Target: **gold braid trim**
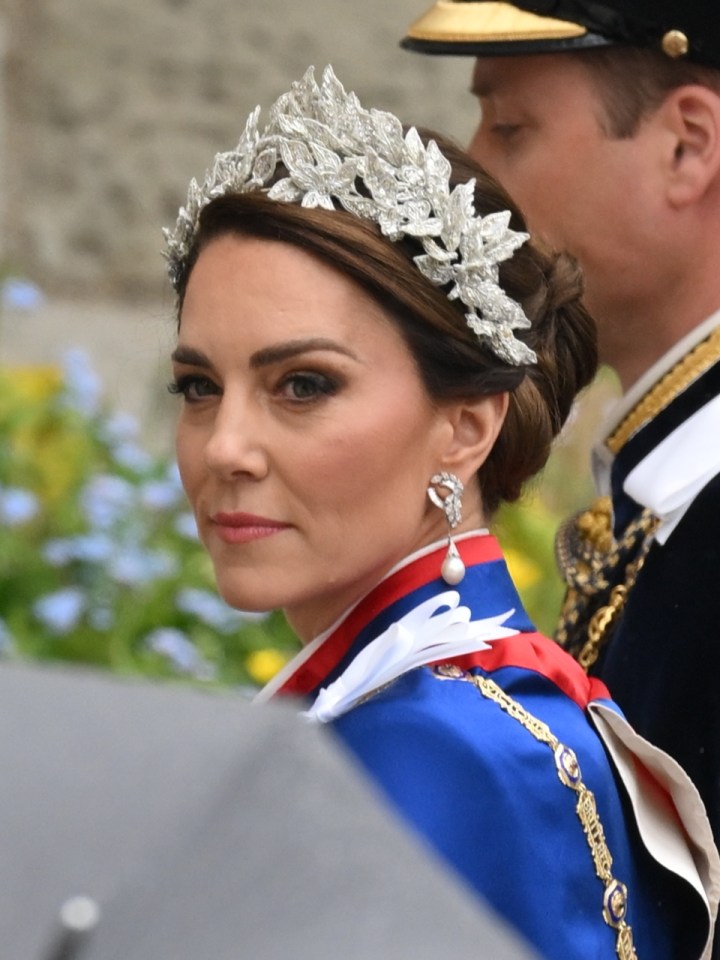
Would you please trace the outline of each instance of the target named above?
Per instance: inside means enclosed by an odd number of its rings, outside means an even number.
[[[561,527],[556,538],[556,558],[567,588],[555,637],[556,641],[573,655],[587,672],[596,661],[604,645],[611,636],[652,544],[659,519],[646,508],[628,526],[619,540],[613,538],[611,526],[611,505],[609,497],[601,497],[587,510],[572,518]],[[594,597],[606,592],[608,596],[606,602],[591,614],[585,612]],[[617,570],[622,577],[622,581],[612,586]],[[580,630],[585,636],[580,643]],[[629,555],[634,555],[634,559],[628,562]]]
[[[613,587],[610,593],[608,602],[594,613],[589,622],[587,632],[588,638],[577,657],[586,674],[596,661],[604,645],[611,635],[613,627],[623,610],[629,594],[635,583],[652,544],[654,533],[660,521],[648,509],[643,511],[637,523],[643,537],[639,553],[635,559],[626,566],[624,582]]]
[[[720,359],[720,325],[710,335],[687,354],[635,405],[609,437],[605,440],[605,444],[613,454],[617,454],[633,435],[661,412],[695,380],[704,373]]]
[[[485,677],[465,674],[465,678],[474,684],[482,695],[498,704],[508,715],[520,723],[538,741],[545,744],[553,751],[558,777],[564,785],[576,793],[576,812],[584,831],[593,860],[596,874],[603,885],[602,914],[604,920],[616,933],[616,954],[619,960],[638,960],[634,946],[631,926],[626,922],[628,893],[626,886],[614,877],[612,871],[613,858],[607,845],[603,827],[598,815],[594,793],[583,783],[579,764],[575,753],[556,738],[548,726],[529,713],[516,701],[505,693],[495,682]]]

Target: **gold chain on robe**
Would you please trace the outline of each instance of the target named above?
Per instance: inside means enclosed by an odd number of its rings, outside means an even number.
[[[562,784],[575,793],[575,812],[585,834],[596,874],[603,887],[601,914],[604,921],[615,933],[615,950],[618,960],[638,960],[634,944],[632,928],[627,922],[628,898],[627,887],[613,874],[613,860],[598,811],[594,794],[584,782],[576,754],[555,736],[547,724],[533,715],[488,677],[471,674],[452,664],[435,666],[434,673],[441,678],[470,681],[484,697],[494,702],[513,719],[523,726],[537,741],[548,746],[553,755],[556,772]]]

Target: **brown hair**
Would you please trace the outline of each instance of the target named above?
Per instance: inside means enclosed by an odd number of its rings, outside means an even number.
[[[659,51],[633,46],[606,46],[569,54],[580,61],[589,72],[603,105],[604,113],[601,122],[606,134],[616,138],[630,138],[635,135],[642,119],[658,107],[669,93],[682,86],[695,84],[705,86],[720,94],[720,71],[681,59],[673,59]]]
[[[375,224],[340,210],[308,209],[295,204],[270,201],[265,194],[258,192],[217,197],[203,209],[195,239],[178,286],[179,314],[189,275],[201,250],[216,237],[228,234],[261,236],[299,246],[358,281],[393,317],[415,359],[429,396],[438,401],[510,392],[509,410],[498,440],[478,474],[484,509],[491,514],[501,502],[517,500],[524,482],[544,466],[553,440],[565,422],[577,393],[592,380],[597,362],[594,324],[580,303],[581,287],[578,269],[568,257],[548,254],[528,242],[499,268],[502,288],[523,306],[533,326],[516,333],[538,354],[538,363],[527,368],[507,365],[482,346],[467,326],[461,301],[449,301],[443,289],[431,286],[411,260],[422,250],[411,238],[394,243],[383,237]],[[524,230],[524,222],[506,194],[458,147],[435,134],[431,135],[453,166],[451,185],[476,178],[475,208],[481,214],[510,209],[512,229]]]

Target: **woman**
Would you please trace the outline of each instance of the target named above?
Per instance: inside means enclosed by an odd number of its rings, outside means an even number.
[[[459,872],[547,957],[700,957],[716,910],[717,858],[694,790],[673,763],[633,735],[600,684],[531,626],[486,524],[501,501],[517,499],[524,481],[540,469],[577,393],[593,376],[596,360],[593,327],[578,301],[580,287],[572,265],[530,245],[510,201],[454,146],[424,140],[389,114],[364,110],[327,69],[318,87],[311,71],[274,105],[262,132],[255,110],[235,151],[219,155],[201,187],[194,182],[175,229],[167,232],[170,275],[178,296],[179,331],[172,389],[185,399],[176,437],[181,475],[225,600],[243,609],[283,609],[305,648],[259,698],[294,694],[307,699],[309,716],[330,723],[397,808]]]

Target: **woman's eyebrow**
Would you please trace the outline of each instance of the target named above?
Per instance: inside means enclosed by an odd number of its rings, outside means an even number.
[[[339,353],[357,361],[357,356],[347,347],[331,339],[317,337],[294,340],[264,348],[252,354],[249,364],[251,368],[257,368],[286,360],[307,352],[318,351],[329,351]]]
[[[213,367],[210,359],[201,351],[188,346],[178,345],[171,355],[171,360],[177,363],[208,368]]]
[[[249,365],[254,369],[283,361],[308,352],[317,351],[329,351],[339,353],[357,361],[357,356],[347,347],[331,339],[314,337],[294,340],[267,347],[253,353],[250,358]],[[212,368],[213,364],[207,355],[200,350],[189,346],[179,345],[172,353],[171,360],[176,363],[205,368]]]

